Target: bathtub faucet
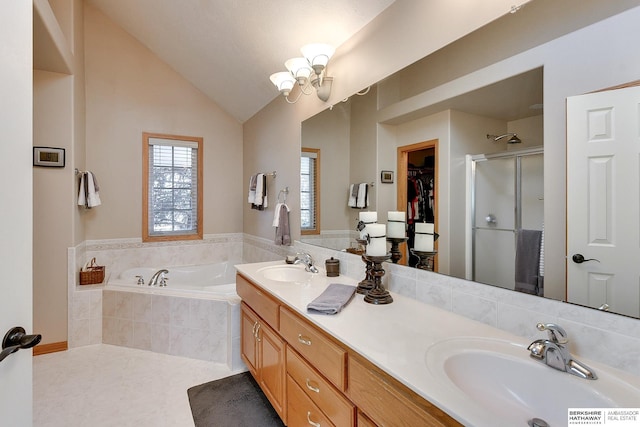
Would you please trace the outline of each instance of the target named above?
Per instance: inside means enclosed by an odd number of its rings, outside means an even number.
[[[166,282],[167,278],[163,275],[170,273],[167,269],[162,269],[158,271],[151,277],[148,286],[162,286],[162,287],[166,286]]]

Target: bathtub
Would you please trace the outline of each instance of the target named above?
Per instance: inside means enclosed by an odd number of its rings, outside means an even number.
[[[107,283],[107,288],[129,288],[133,290],[144,292],[190,295],[206,294],[210,296],[237,297],[235,285],[235,276],[236,272],[233,264],[226,262],[212,264],[167,267],[139,267],[126,270],[115,277],[110,277]],[[148,285],[154,273],[162,269],[166,269],[170,272],[164,275],[167,279],[167,287],[152,286]],[[138,276],[142,276],[145,285],[138,285]]]
[[[243,369],[240,353],[240,300],[235,287],[235,268],[231,262],[202,265],[143,267],[129,269],[111,276],[103,290],[102,313],[102,343],[135,348],[161,353],[227,364],[232,370]],[[152,275],[162,269],[167,269],[167,287],[147,286]],[[144,278],[144,285],[137,285],[138,275]]]

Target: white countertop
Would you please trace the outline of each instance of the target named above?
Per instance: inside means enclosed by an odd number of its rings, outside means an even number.
[[[363,295],[356,294],[353,300],[337,315],[307,313],[307,304],[321,294],[330,283],[357,285],[358,281],[345,276],[327,277],[322,269],[306,284],[295,284],[265,279],[259,271],[264,266],[286,265],[284,261],[235,265],[238,271],[315,325],[330,334],[463,424],[477,426],[504,425],[505,419],[496,419],[496,415],[484,407],[471,401],[467,396],[450,385],[441,382],[430,372],[425,361],[427,350],[434,344],[443,340],[459,337],[476,337],[502,340],[522,345],[524,353],[528,344],[523,338],[439,308],[393,293],[394,302],[387,305],[375,305],[364,302]],[[596,370],[603,368],[600,364],[588,362]],[[569,375],[559,371],[557,375]]]

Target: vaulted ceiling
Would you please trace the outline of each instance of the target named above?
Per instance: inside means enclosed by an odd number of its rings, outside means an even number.
[[[292,57],[301,56],[299,49],[306,44],[316,42],[326,43],[338,47],[390,5],[395,0],[191,0],[187,1],[165,0],[87,0],[138,40],[240,122],[245,122],[279,94],[268,78],[272,73],[285,70],[283,62]]]

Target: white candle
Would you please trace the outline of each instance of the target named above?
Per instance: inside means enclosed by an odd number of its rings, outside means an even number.
[[[387,254],[386,229],[385,224],[369,224],[366,229],[369,236],[369,241],[366,247],[366,254],[370,256],[383,256]]]
[[[364,223],[365,227],[361,230],[360,231],[360,238],[365,240],[368,233],[366,227],[367,225],[376,223],[377,221],[377,212],[371,212],[367,211],[365,212],[360,212],[359,215],[359,221],[363,223]]]
[[[395,211],[389,211],[388,214],[387,236],[393,238],[405,238],[405,212]]]
[[[418,251],[425,252],[434,252],[434,224],[430,223],[415,223],[415,240],[414,249]]]
[[[365,223],[373,223],[377,222],[377,212],[374,212],[367,211],[363,212],[359,212],[359,220]]]

